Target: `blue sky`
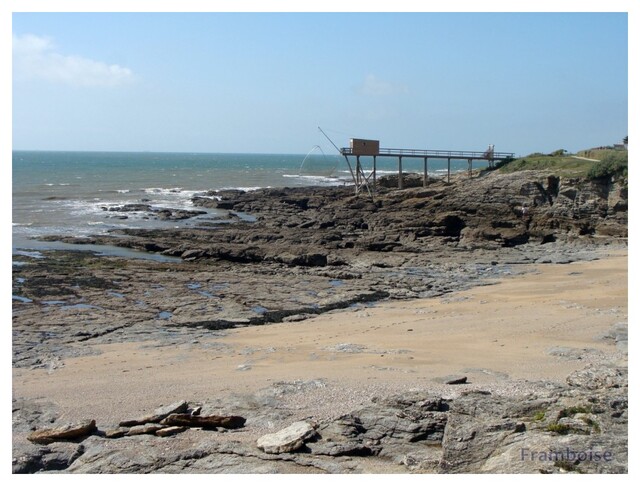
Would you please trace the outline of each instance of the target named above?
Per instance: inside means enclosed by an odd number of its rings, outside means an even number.
[[[316,144],[326,142],[317,129],[319,125],[342,147],[350,137],[378,138],[384,147],[481,150],[492,142],[498,150],[520,154],[564,148],[571,151],[618,142],[628,133],[627,14],[623,13],[356,13],[242,14],[206,13],[13,13],[13,149],[291,153],[306,153]]]

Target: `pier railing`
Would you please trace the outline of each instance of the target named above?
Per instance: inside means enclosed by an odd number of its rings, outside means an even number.
[[[488,155],[484,152],[474,151],[429,150],[419,149],[408,149],[380,148],[376,156],[406,157],[427,158],[458,159],[467,159],[501,160],[514,158],[515,153],[498,152]],[[340,148],[342,156],[359,155],[350,148]]]

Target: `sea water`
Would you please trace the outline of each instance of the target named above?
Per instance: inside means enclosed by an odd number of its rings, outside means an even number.
[[[210,191],[229,189],[252,190],[271,187],[330,186],[352,184],[352,177],[345,159],[337,155],[312,159],[309,155],[263,154],[76,152],[14,151],[12,166],[12,216],[14,253],[21,249],[41,249],[62,247],[51,243],[38,242],[36,238],[48,235],[83,236],[106,234],[115,229],[194,226],[199,224],[199,220],[225,216],[223,212],[212,209],[205,215],[180,221],[162,221],[148,218],[146,212],[120,213],[108,209],[130,203],[146,203],[154,208],[195,209],[192,202],[193,196],[205,196]],[[377,164],[379,176],[388,173],[397,173],[397,159],[380,157]],[[403,172],[422,171],[422,161],[418,159],[404,159]],[[429,161],[430,174],[446,174],[446,161]],[[452,161],[452,172],[466,169],[466,161]],[[126,219],[118,219],[126,214]]]

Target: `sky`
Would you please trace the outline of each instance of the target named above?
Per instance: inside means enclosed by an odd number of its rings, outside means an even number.
[[[379,139],[382,147],[453,150],[483,150],[489,145],[519,155],[563,149],[573,152],[590,147],[619,143],[628,133],[628,13],[278,13],[12,13],[12,144],[14,150],[66,150],[280,153],[307,153],[314,145],[328,143],[316,127],[320,126],[338,146],[348,146],[349,138]]]

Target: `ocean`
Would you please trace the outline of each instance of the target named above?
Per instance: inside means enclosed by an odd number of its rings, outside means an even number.
[[[313,150],[308,154],[222,154],[210,153],[80,152],[14,151],[12,163],[12,243],[14,254],[32,250],[64,248],[71,245],[38,241],[33,238],[50,235],[83,236],[105,234],[114,229],[124,228],[178,227],[198,224],[198,218],[209,218],[219,210],[209,209],[209,214],[180,221],[162,221],[145,219],[144,214],[127,213],[128,219],[118,219],[108,208],[125,204],[145,202],[155,207],[167,207],[177,209],[193,209],[191,198],[211,190],[232,189],[254,190],[258,188],[293,187],[320,185],[326,186],[352,184],[351,176],[344,158]],[[379,176],[397,172],[397,159],[379,157],[377,162]],[[446,175],[446,161],[429,161],[429,175]],[[422,161],[419,159],[404,159],[403,172],[422,172]],[[467,169],[466,161],[452,161],[452,172]],[[122,254],[123,250],[100,248],[105,252]]]

